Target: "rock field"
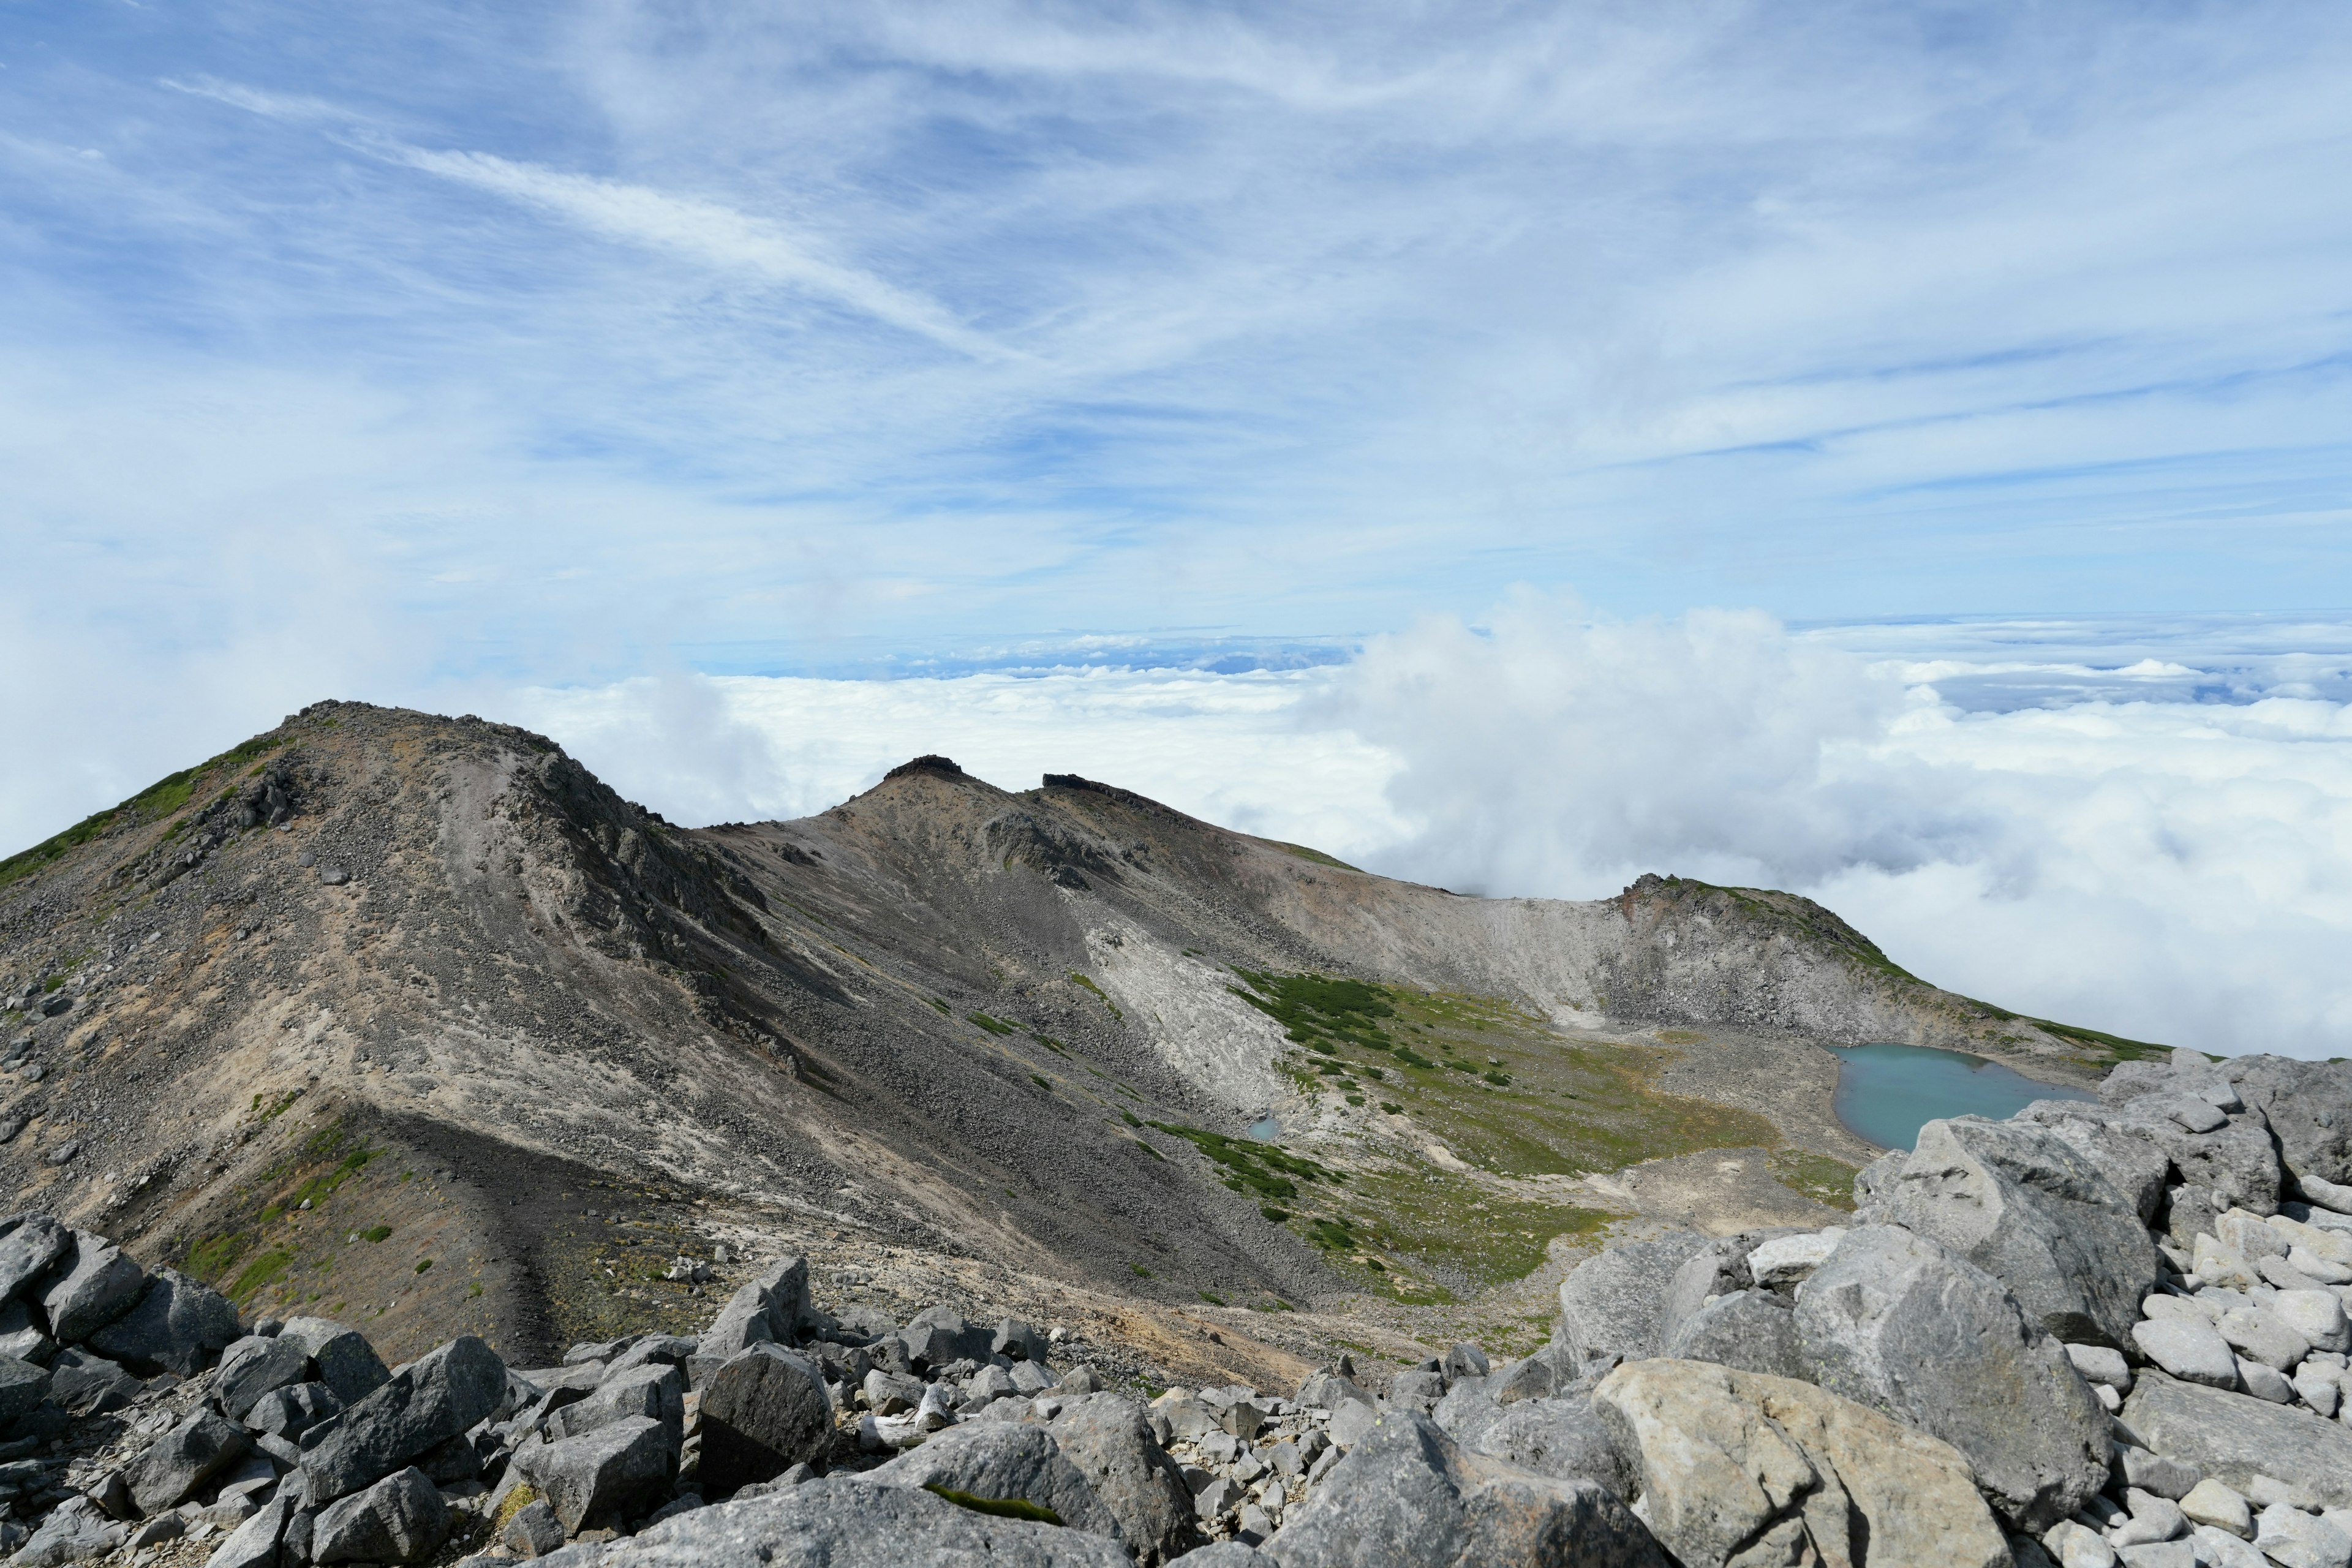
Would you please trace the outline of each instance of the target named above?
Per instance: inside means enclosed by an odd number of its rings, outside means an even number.
[[[1682,1230],[1602,1249],[1562,1280],[1554,1337],[1532,1355],[1498,1363],[1470,1343],[1377,1382],[1344,1356],[1283,1393],[1236,1384],[1119,1393],[1059,1334],[933,1306],[899,1323],[866,1309],[837,1317],[811,1300],[807,1258],[767,1259],[695,1334],[643,1333],[572,1346],[555,1365],[511,1368],[478,1337],[458,1336],[392,1367],[361,1332],[318,1316],[244,1321],[227,1298],[173,1269],[148,1271],[103,1237],[35,1212],[0,1221],[0,1539],[23,1568],[86,1562],[278,1568],[341,1563],[761,1564],[766,1568],[1185,1563],[1200,1568],[1905,1567],[2352,1568],[2352,1069],[2256,1056],[2217,1064],[2186,1052],[2111,1072],[2098,1102],[2040,1101],[2009,1121],[1943,1121],[1861,1173],[1850,1224],[1712,1236]]]

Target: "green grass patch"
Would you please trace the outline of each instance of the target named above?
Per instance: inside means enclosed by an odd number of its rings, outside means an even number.
[[[241,764],[274,751],[285,743],[281,739],[265,736],[253,738],[194,767],[171,774],[114,807],[95,814],[44,841],[0,861],[0,887],[5,887],[58,861],[70,851],[102,836],[118,826],[131,827],[163,820],[185,807],[195,794],[199,781],[216,769]]]
[[[243,1254],[250,1243],[250,1238],[243,1233],[227,1233],[208,1237],[191,1247],[183,1261],[182,1268],[191,1276],[216,1283]]]
[[[1148,1279],[1153,1278],[1152,1272],[1143,1265],[1131,1263],[1129,1267],[1132,1273],[1138,1278]]]
[[[1069,980],[1093,993],[1114,1016],[1123,1021],[1124,1015],[1115,1003],[1109,998],[1091,978],[1077,972],[1069,972]]]
[[[1222,1298],[1214,1293],[1205,1289],[1199,1289],[1198,1294],[1202,1301],[1208,1304],[1221,1308],[1227,1306],[1227,1302]]]
[[[262,1254],[248,1264],[223,1293],[241,1304],[260,1289],[279,1279],[293,1260],[295,1254],[289,1249],[272,1249]]]
[[[1343,1180],[1340,1174],[1313,1161],[1289,1153],[1270,1143],[1234,1138],[1189,1126],[1155,1121],[1148,1124],[1161,1131],[1186,1140],[1223,1170],[1225,1184],[1235,1190],[1254,1193],[1264,1198],[1293,1198],[1298,1194],[1297,1180],[1335,1185]]]
[[[962,1491],[937,1483],[926,1483],[923,1489],[961,1508],[988,1516],[1032,1521],[1060,1527],[1066,1522],[1052,1508],[1023,1499],[991,1499]]]
[[[1054,1086],[1050,1080],[1041,1075],[1033,1073],[1029,1075],[1032,1081],[1043,1089],[1049,1093],[1053,1092]]]
[[[389,1238],[394,1233],[392,1226],[378,1224],[358,1233],[363,1239],[372,1243],[380,1243]]]
[[[1302,859],[1329,868],[1360,872],[1359,868],[1326,853],[1308,847],[1283,841],[1260,838],[1259,842],[1265,843]]]
[[[1004,1036],[1016,1032],[1016,1026],[997,1019],[984,1013],[975,1011],[967,1015],[967,1019],[992,1036]]]
[[[1775,1150],[1768,1157],[1768,1170],[1786,1186],[1825,1205],[1847,1211],[1854,1210],[1853,1182],[1858,1169],[1836,1159],[1799,1148],[1786,1147]]]
[[[425,1273],[434,1267],[434,1259],[427,1258],[419,1260],[415,1267],[415,1272],[419,1275]]]
[[[942,1016],[952,1016],[952,1011],[949,1005],[943,1000],[935,996],[926,997],[929,1004],[940,1012]]]

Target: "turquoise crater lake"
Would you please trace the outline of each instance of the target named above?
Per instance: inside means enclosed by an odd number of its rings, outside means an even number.
[[[1922,1124],[1931,1120],[1970,1114],[2002,1120],[2037,1100],[2096,1100],[2093,1093],[2031,1079],[2000,1064],[1960,1052],[1892,1044],[1875,1044],[1849,1047],[1830,1047],[1842,1062],[1832,1107],[1839,1121],[1856,1135],[1885,1149],[1912,1149]]]

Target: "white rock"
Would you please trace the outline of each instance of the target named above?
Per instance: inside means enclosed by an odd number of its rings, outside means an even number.
[[[1769,1289],[1799,1281],[1810,1276],[1832,1251],[1846,1234],[1843,1227],[1832,1226],[1816,1233],[1775,1238],[1762,1243],[1748,1254],[1747,1261],[1749,1273],[1759,1286]]]
[[[2236,1362],[2243,1392],[2256,1398],[2281,1405],[2292,1405],[2295,1400],[2294,1387],[2283,1373],[2263,1363],[2241,1357]]]
[[[2315,1289],[2282,1289],[2271,1303],[2268,1310],[2320,1352],[2341,1352],[2352,1348],[2352,1331],[2338,1298],[2328,1290]]]
[[[2352,1537],[2327,1521],[2281,1503],[2264,1509],[2258,1521],[2255,1541],[2263,1553],[2284,1568],[2352,1568]]]
[[[2147,1297],[2142,1306],[2143,1318],[2151,1321],[2193,1321],[2211,1324],[2217,1322],[2221,1310],[2218,1305],[2194,1298],[2158,1293]]]
[[[2235,1354],[2210,1321],[2186,1319],[2145,1320],[2133,1328],[2133,1341],[2141,1353],[2169,1374],[2186,1381],[2221,1388],[2235,1388],[2239,1382]]]
[[[2303,1402],[2323,1416],[2336,1415],[2341,1402],[2340,1372],[2322,1366],[2315,1366],[2308,1361],[2296,1370],[2293,1382],[2294,1390]]]
[[[2193,1267],[2196,1279],[2208,1285],[2242,1289],[2262,1283],[2251,1261],[2238,1251],[2209,1235],[2200,1234],[2194,1240]]]
[[[2116,1558],[2114,1551],[2097,1532],[2074,1521],[2064,1521],[2056,1525],[2042,1537],[2042,1544],[2057,1561],[2061,1568],[2114,1568]]]
[[[2210,1478],[2200,1481],[2179,1501],[2183,1514],[2195,1525],[2210,1527],[2241,1539],[2250,1539],[2253,1532],[2252,1510],[2244,1497],[2217,1479]]]
[[[2067,1343],[2064,1348],[2071,1362],[2084,1379],[2095,1384],[2107,1384],[2122,1392],[2128,1393],[2132,1385],[2132,1375],[2127,1363],[2119,1351],[2104,1346]]]
[[[2192,1531],[2190,1539],[2201,1568],[2272,1568],[2262,1552],[2249,1542],[2210,1526],[2199,1526]]]

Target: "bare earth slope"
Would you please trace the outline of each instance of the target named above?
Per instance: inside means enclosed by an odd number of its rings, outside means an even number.
[[[870,1265],[840,1274],[838,1289],[1045,1292],[1140,1342],[1193,1332],[1228,1364],[1262,1352],[1216,1332],[1253,1307],[1459,1301],[1558,1259],[1550,1241],[1642,1205],[1621,1167],[1714,1147],[1755,1156],[1712,1163],[1805,1205],[1805,1163],[1866,1156],[1820,1109],[1828,1043],[1894,1039],[2002,1054],[2061,1074],[2105,1060],[2099,1038],[2015,1018],[1904,975],[1828,910],[1786,895],[1646,878],[1609,901],[1477,900],[1362,874],[1074,777],[1013,795],[926,758],[809,820],[680,830],[617,796],[542,737],[482,721],[329,702],[1,866],[1,1176],[18,1195],[220,1282],[248,1305],[344,1316],[397,1354],[474,1329],[529,1359],[599,1331],[708,1317],[691,1272],[787,1238]],[[1298,975],[1357,978],[1377,991],[1281,989]],[[1643,1180],[1691,1207],[1668,1158]],[[1239,1139],[1267,1114],[1281,1124],[1280,1146]]]

